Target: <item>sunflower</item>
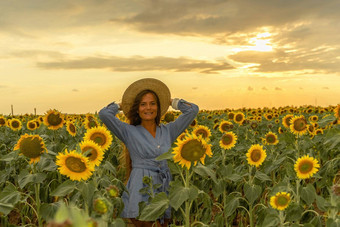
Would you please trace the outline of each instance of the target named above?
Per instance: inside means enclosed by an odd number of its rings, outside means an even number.
[[[309,124],[308,126],[307,124],[307,130],[310,135],[314,135],[315,133],[315,128],[313,124]]]
[[[197,124],[197,120],[195,119],[191,122],[190,126],[193,127],[195,127]]]
[[[229,121],[225,120],[224,120],[220,123],[219,128],[220,132],[224,133],[225,132],[229,131],[229,130],[233,129],[233,123]]]
[[[264,161],[267,155],[266,156],[266,151],[264,150],[262,145],[256,144],[250,147],[246,155],[247,156],[247,160],[250,165],[254,165],[257,167],[261,165]]]
[[[290,124],[290,120],[294,117],[293,116],[292,114],[288,114],[282,119],[282,123],[284,127],[289,128],[291,123]]]
[[[96,166],[99,166],[104,156],[104,153],[101,147],[96,143],[91,140],[87,140],[89,141],[83,141],[80,145],[81,150],[83,155],[87,157],[88,158],[90,163]]]
[[[240,125],[242,124],[245,119],[245,115],[241,112],[237,112],[236,114],[235,112],[234,119],[233,120]]]
[[[283,210],[287,208],[290,203],[291,200],[290,193],[282,192],[277,192],[275,196],[271,196],[270,201],[270,205],[275,209],[279,210]]]
[[[318,121],[318,116],[317,115],[313,115],[308,118],[310,122],[314,122],[313,123]]]
[[[281,134],[283,134],[285,132],[280,126],[278,129],[278,133]]]
[[[71,121],[67,121],[66,125],[66,129],[69,133],[70,135],[74,137],[75,136],[76,136],[77,129],[76,128],[75,124]]]
[[[103,150],[103,151],[107,150],[110,146],[112,142],[113,139],[111,134],[110,133],[106,128],[102,126],[97,126],[99,127],[95,127],[88,130],[87,131],[84,136],[84,140],[91,140],[98,144]]]
[[[235,113],[233,112],[229,112],[228,114],[228,118],[229,120],[233,120],[234,118]]]
[[[45,114],[43,122],[49,129],[54,130],[56,130],[63,127],[64,123],[64,115],[59,112],[60,111],[54,110],[50,110]]]
[[[273,119],[273,115],[270,113],[268,113],[263,116],[269,121],[271,121]]]
[[[219,142],[220,146],[222,149],[226,149],[226,150],[230,149],[234,147],[237,141],[237,137],[234,133],[230,131],[231,132],[228,132],[224,133]]]
[[[3,126],[5,126],[7,122],[6,118],[2,116],[0,116],[0,127]]]
[[[14,119],[10,119],[8,122],[9,126],[13,131],[17,131],[21,129],[22,127],[22,123],[19,119],[13,118]]]
[[[97,123],[96,119],[92,118],[86,118],[84,122],[84,126],[86,130],[87,128],[87,130],[92,128],[97,127],[99,126],[98,121]]]
[[[314,134],[317,135],[322,135],[324,132],[322,128],[319,128],[315,130]]]
[[[265,136],[264,140],[265,144],[270,145],[274,145],[278,144],[279,140],[278,141],[278,137],[275,133],[271,132],[268,132]]]
[[[338,119],[340,119],[340,104],[338,104],[334,109],[334,116]]]
[[[210,140],[211,133],[209,128],[207,126],[199,125],[195,127],[192,132],[193,133],[197,136],[202,136],[203,139]]]
[[[90,164],[88,158],[83,156],[83,155],[78,153],[77,154],[75,150],[68,152],[66,149],[64,155],[61,151],[56,157],[56,163],[59,167],[58,168],[59,172],[63,175],[65,175],[71,179],[71,180],[75,180],[79,181],[82,180],[86,180],[90,177],[92,176],[92,172],[94,171],[94,165]]]
[[[306,156],[303,156],[297,160],[294,166],[294,170],[296,171],[298,178],[303,179],[309,178],[313,176],[317,171],[318,173],[318,169],[320,166],[317,160],[312,157],[309,157],[308,155],[304,155]]]
[[[191,166],[191,162],[195,166],[199,160],[203,165],[206,156],[207,154],[210,158],[212,155],[211,148],[211,144],[208,144],[202,137],[198,137],[194,134],[191,134],[186,136],[185,140],[177,140],[176,145],[178,146],[174,148],[174,149],[172,153],[174,154],[174,162],[179,162],[179,163],[182,167],[186,166],[188,170]]]
[[[47,153],[47,150],[44,142],[42,138],[38,135],[30,135],[26,134],[21,136],[14,148],[14,150],[20,150],[20,155],[23,155],[29,158],[30,158],[30,163],[40,162],[39,161],[42,153]]]
[[[302,135],[306,133],[307,131],[307,122],[304,116],[302,115],[298,116],[296,116],[291,119],[290,122],[290,129],[294,134],[298,135]]]
[[[27,124],[27,129],[31,130],[31,131],[35,130],[38,126],[37,127],[37,122],[34,120],[30,120],[32,121],[28,121]]]
[[[175,117],[173,113],[172,112],[168,112],[164,115],[163,120],[168,123],[174,121],[175,119]]]

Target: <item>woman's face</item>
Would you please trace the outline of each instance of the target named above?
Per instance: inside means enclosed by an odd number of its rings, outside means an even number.
[[[138,111],[139,115],[143,122],[144,121],[153,121],[156,119],[157,115],[158,108],[157,103],[155,96],[151,93],[148,93],[143,96],[141,101],[139,105]]]

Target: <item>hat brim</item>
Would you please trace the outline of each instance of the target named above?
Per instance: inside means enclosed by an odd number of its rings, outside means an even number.
[[[124,113],[126,117],[127,115],[130,110],[130,109],[134,102],[137,95],[144,90],[151,90],[156,93],[159,99],[160,103],[160,108],[161,116],[163,116],[167,111],[170,105],[171,94],[169,88],[161,81],[157,79],[151,78],[145,78],[137,81],[136,81],[129,86],[125,91],[122,98],[122,107],[123,113]]]

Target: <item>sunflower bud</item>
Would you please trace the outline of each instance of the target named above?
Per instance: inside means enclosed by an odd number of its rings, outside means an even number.
[[[143,179],[143,183],[147,185],[151,185],[151,183],[152,179],[150,177],[146,176],[144,176]]]
[[[97,213],[101,214],[105,214],[108,210],[108,208],[106,202],[102,199],[96,199],[94,202],[94,209]]]
[[[114,198],[119,196],[120,193],[118,187],[117,187],[113,185],[109,186],[111,187],[106,188],[107,191],[110,197]]]

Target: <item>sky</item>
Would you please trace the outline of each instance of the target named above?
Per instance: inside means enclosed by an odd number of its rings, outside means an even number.
[[[43,114],[52,108],[65,113],[94,113],[113,101],[119,102],[126,88],[136,80],[147,77],[159,79],[169,86],[172,98],[181,98],[197,104],[201,110],[235,109],[243,107],[253,108],[312,105],[323,106],[336,105],[340,103],[340,0],[121,0],[0,0],[0,114],[10,115],[12,105],[14,114],[36,113]]]

